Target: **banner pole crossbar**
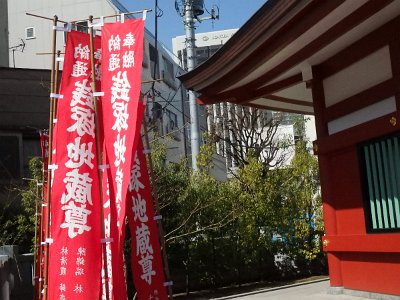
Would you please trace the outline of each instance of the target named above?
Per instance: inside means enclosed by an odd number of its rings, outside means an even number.
[[[148,12],[152,12],[152,9],[142,9],[142,10],[127,12],[122,12],[118,14],[116,14],[100,17],[93,17],[92,21],[93,20],[97,20],[103,18],[108,18],[120,16],[122,14],[126,16],[127,15],[139,14],[141,13]],[[51,21],[55,20],[54,19],[54,17],[48,17],[26,12],[26,15]],[[83,19],[79,20],[71,21],[70,22],[58,19],[56,20],[59,22],[65,24],[75,24],[80,22],[89,21],[90,21],[89,18],[87,19]],[[85,26],[80,25],[80,26],[85,27]]]
[[[152,12],[152,9],[143,9],[141,10],[134,11],[128,12],[123,12],[116,14],[106,16],[94,17],[93,16],[93,20],[98,20],[102,18],[104,19],[109,18],[120,16],[122,14],[126,16],[127,15],[140,14],[144,12]],[[89,21],[89,19],[80,19],[82,20],[77,20],[70,22],[73,23],[77,23],[87,21]]]

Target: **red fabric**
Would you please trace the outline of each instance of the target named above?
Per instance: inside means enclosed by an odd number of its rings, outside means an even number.
[[[49,137],[47,132],[45,131],[40,131],[40,138],[41,150],[43,166],[44,170],[47,170],[48,160],[49,155],[48,151],[49,143]],[[47,179],[47,173],[46,171],[45,176]]]
[[[137,120],[140,90],[141,86],[141,77],[143,50],[144,20],[140,20],[127,20],[123,23],[105,23],[102,29],[102,52],[103,56],[102,71],[102,90],[104,94],[102,101],[105,153],[110,168],[108,173],[109,195],[109,208],[105,208],[105,217],[110,225],[110,234],[113,241],[107,248],[112,250],[109,255],[112,261],[112,266],[107,268],[111,271],[114,299],[126,299],[125,275],[123,269],[123,246],[125,229],[126,201],[127,188],[130,180],[130,169],[132,158],[132,151],[136,149],[137,139],[140,133],[140,125]]]
[[[57,138],[53,140],[53,165],[57,165],[57,169],[53,173],[53,181],[51,187],[51,237],[53,241],[49,247],[48,286],[48,299],[66,300],[91,299],[99,299],[101,282],[101,265],[100,196],[98,186],[98,163],[96,153],[95,130],[93,100],[90,84],[91,73],[89,35],[78,32],[72,32],[68,34],[60,93],[64,97],[58,101],[57,116],[57,122],[53,132]],[[97,36],[94,41],[96,58],[99,54],[100,40]]]
[[[165,279],[157,224],[154,219],[155,215],[152,198],[151,188],[142,141],[140,138],[137,150],[132,164],[130,184],[128,190],[128,199],[129,207],[127,211],[128,221],[131,233],[131,245],[132,249],[131,258],[131,264],[135,287],[137,291],[138,299],[168,299],[167,292],[164,286]]]
[[[108,282],[109,300],[120,299],[126,299],[127,297],[126,284],[122,252],[118,252],[119,250],[118,240],[113,238],[118,236],[117,217],[115,201],[115,197],[113,195],[112,184],[109,178],[111,178],[110,170],[109,168],[104,170],[102,178],[103,190],[104,212],[105,234],[105,238],[112,242],[106,243],[107,263],[107,273],[108,279],[106,281],[104,269],[102,273],[102,291],[103,299],[105,299],[106,291],[105,283]],[[104,152],[104,166],[109,165],[105,150]]]
[[[122,228],[125,216],[125,203],[126,193],[129,182],[129,178],[132,155],[130,149],[134,148],[134,143],[135,137],[139,132],[140,128],[137,128],[136,119],[141,83],[141,70],[143,51],[143,43],[144,23],[142,19],[139,20],[127,20],[123,23],[106,23],[103,28],[102,33],[102,48],[103,58],[102,71],[103,75],[102,82],[102,86],[104,93],[102,100],[103,115],[104,133],[104,138],[107,155],[110,165],[114,193],[116,200],[119,227]]]

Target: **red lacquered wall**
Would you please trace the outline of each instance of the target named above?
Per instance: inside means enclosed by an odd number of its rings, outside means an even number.
[[[388,135],[400,133],[400,36],[392,34],[400,18],[395,19],[370,34],[319,65],[313,67],[312,91],[318,140],[314,144],[314,151],[318,156],[319,160],[325,229],[325,236],[323,240],[324,249],[328,254],[328,260],[331,286],[339,286],[349,289],[393,295],[400,295],[400,232],[394,233],[368,233],[365,219],[362,169],[358,152],[358,147],[365,142]],[[337,103],[328,107],[325,103],[324,80],[365,57],[383,47],[389,47],[392,73],[392,78],[386,80]],[[337,120],[354,112],[359,111],[364,107],[381,101],[394,96],[396,104],[396,111],[388,114],[362,123],[330,135],[327,127],[330,121]]]

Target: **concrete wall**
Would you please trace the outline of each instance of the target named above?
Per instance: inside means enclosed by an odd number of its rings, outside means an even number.
[[[45,70],[32,70],[14,69],[0,68],[0,130],[21,130],[25,128],[43,129],[48,127],[49,102],[50,72]]]
[[[8,39],[8,27],[7,29],[8,21],[8,15],[7,0],[0,0],[0,67],[7,67],[9,63],[8,60],[8,46],[9,48]]]
[[[29,254],[19,255],[17,246],[0,246],[0,300],[22,300],[33,299],[34,291],[32,273],[33,275],[33,255]]]
[[[28,174],[28,163],[31,158],[35,156],[40,156],[40,149],[38,129],[44,129],[48,128],[49,118],[49,87],[50,71],[42,70],[16,69],[0,68],[0,173],[0,184],[8,184],[10,180],[18,180]],[[5,197],[9,194],[6,190]],[[0,191],[0,199],[3,198]]]
[[[163,137],[165,136],[164,142],[166,143],[167,151],[167,158],[169,161],[178,162],[181,158],[185,156],[185,138],[188,138],[185,134],[185,115],[189,116],[183,105],[186,99],[186,92],[178,79],[173,78],[173,82],[158,82],[154,83],[154,88],[156,93],[154,99],[152,96],[152,83],[143,83],[141,89],[142,93],[150,96],[148,103],[149,107],[147,116],[149,121],[152,118],[151,113],[154,101],[162,106],[163,112],[162,117],[158,122],[158,134]],[[151,44],[155,48],[155,41],[154,37],[147,29],[145,33],[144,49],[145,53],[143,59],[142,78],[142,82],[151,81],[153,71],[149,53],[149,48]],[[163,59],[167,59],[173,63],[173,67],[174,75],[182,74],[183,70],[178,65],[173,62],[172,53],[164,46],[158,42],[158,50],[159,72],[155,77],[160,79],[162,72],[166,73],[166,66]],[[177,117],[177,121],[174,127],[166,130],[169,123],[168,112],[174,113]]]

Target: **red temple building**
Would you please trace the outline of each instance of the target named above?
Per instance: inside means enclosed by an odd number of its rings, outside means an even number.
[[[317,139],[314,143],[314,151],[319,160],[325,225],[324,250],[327,251],[331,286],[336,291],[356,291],[362,295],[377,298],[387,294],[391,299],[400,299],[400,63],[400,0],[270,0],[212,57],[196,69],[180,77],[186,87],[199,93],[199,101],[208,104],[225,101],[266,109],[315,115],[317,134]]]

